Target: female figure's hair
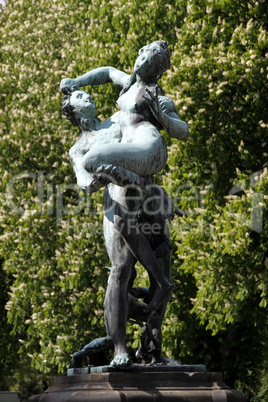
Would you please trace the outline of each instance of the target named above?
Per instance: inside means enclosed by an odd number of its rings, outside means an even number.
[[[164,52],[164,54],[160,52],[157,54],[160,56],[159,65],[159,74],[161,74],[159,78],[157,79],[160,79],[163,73],[169,69],[170,69],[170,55],[168,49],[167,43],[165,41],[161,40],[162,41],[158,41],[152,42],[158,44]]]
[[[157,67],[158,65],[158,71],[156,77],[157,81],[158,80],[162,77],[162,74],[170,68],[170,55],[168,49],[167,43],[165,41],[161,40],[162,41],[155,41],[151,43],[151,45],[156,44],[162,49],[158,53],[157,51],[158,58],[158,62]],[[135,70],[132,75],[130,77],[127,83],[124,88],[120,91],[119,97],[121,96],[129,90],[132,85],[136,82],[136,77],[137,73]],[[139,53],[140,55],[140,50]]]

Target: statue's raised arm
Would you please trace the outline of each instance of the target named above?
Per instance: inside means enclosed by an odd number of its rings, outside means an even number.
[[[79,77],[75,79],[67,78],[61,81],[60,87],[64,93],[64,88],[73,87],[71,86],[84,87],[90,85],[99,85],[111,82],[113,82],[117,87],[122,88],[125,86],[130,77],[129,75],[113,67],[107,66],[105,67],[101,67],[94,69]]]

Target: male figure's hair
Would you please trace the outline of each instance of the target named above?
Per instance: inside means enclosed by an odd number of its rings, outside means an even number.
[[[64,95],[62,105],[62,111],[66,118],[71,121],[71,123],[75,126],[79,126],[79,122],[76,116],[75,109],[71,104],[70,99],[71,95],[69,93],[68,95]]]

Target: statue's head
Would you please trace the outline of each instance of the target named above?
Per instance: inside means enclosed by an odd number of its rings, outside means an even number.
[[[141,48],[139,51],[139,54],[134,66],[134,71],[141,76],[156,76],[160,78],[164,72],[170,68],[170,57],[166,41],[155,41],[150,44]]]
[[[88,130],[94,126],[96,106],[90,95],[85,91],[76,86],[72,86],[65,93],[62,104],[62,109],[63,113],[66,117],[75,126],[79,126],[83,130]]]

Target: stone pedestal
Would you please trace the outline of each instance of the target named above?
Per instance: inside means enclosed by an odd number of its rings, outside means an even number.
[[[222,380],[222,375],[219,373],[209,373],[205,371],[205,366],[160,366],[156,367],[152,366],[135,366],[129,370],[124,372],[116,371],[108,371],[107,367],[102,368],[84,369],[78,374],[79,369],[72,369],[68,371],[69,376],[63,377],[56,377],[52,378],[50,387],[42,394],[31,397],[29,401],[34,402],[86,402],[90,401],[95,402],[153,402],[151,401],[180,402],[247,402],[245,396],[240,392],[229,388]],[[95,370],[100,372],[90,372]]]

